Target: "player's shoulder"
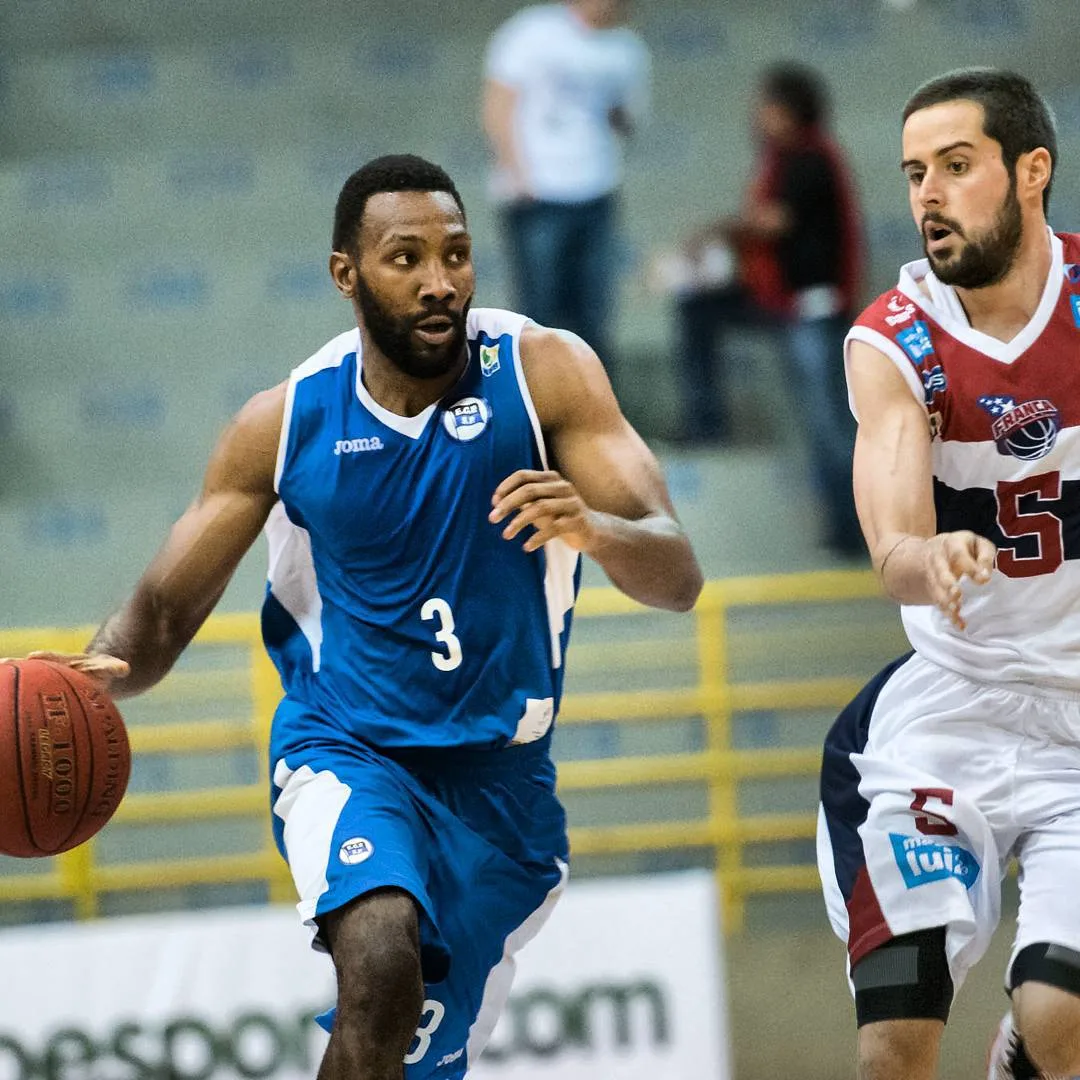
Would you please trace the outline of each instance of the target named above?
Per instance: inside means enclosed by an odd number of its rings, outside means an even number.
[[[340,367],[347,356],[357,353],[359,338],[358,328],[354,326],[331,339],[305,360],[294,368],[290,374],[289,382],[296,383],[325,370]]]
[[[466,334],[470,342],[482,337],[492,340],[508,335],[519,337],[524,326],[528,321],[527,316],[507,309],[482,307],[478,308],[474,307],[469,310],[466,323]]]
[[[602,362],[590,345],[573,332],[529,321],[523,328],[519,345],[522,373],[542,426],[547,430],[558,428],[570,417],[584,415],[609,398],[611,391]]]
[[[285,410],[289,384],[287,380],[251,396],[237,412],[222,433],[215,448],[210,471],[221,485],[234,489],[255,492],[268,496],[273,490],[274,466],[285,421]]]
[[[879,295],[861,311],[854,321],[854,326],[878,331],[891,337],[901,328],[924,318],[929,298],[924,282],[928,268],[927,260],[919,260],[902,267],[897,284]]]
[[[596,353],[584,339],[571,331],[547,326],[527,318],[521,327],[519,349],[523,364],[527,371],[530,366],[542,364],[549,370],[556,370],[567,367],[576,367],[593,362],[599,363]]]
[[[1062,243],[1063,257],[1067,274],[1070,268],[1080,264],[1080,233],[1070,233],[1060,232],[1055,234]]]
[[[242,441],[260,444],[267,441],[276,445],[282,426],[289,393],[289,380],[284,380],[276,385],[254,393],[237,411],[230,426],[234,434]]]

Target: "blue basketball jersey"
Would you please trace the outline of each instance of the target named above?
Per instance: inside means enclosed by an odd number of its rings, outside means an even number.
[[[269,575],[262,615],[263,639],[283,681],[286,698],[275,719],[271,760],[335,728],[383,750],[435,747],[495,748],[541,738],[550,729],[559,704],[565,647],[580,574],[579,555],[561,541],[549,542],[540,553],[523,552],[524,535],[508,542],[488,519],[495,487],[517,469],[548,467],[543,437],[524,377],[518,348],[525,317],[497,309],[477,309],[467,316],[469,364],[456,386],[414,418],[397,416],[376,403],[363,384],[360,334],[356,328],[335,338],[290,375],[277,466],[278,501],[268,521]]]

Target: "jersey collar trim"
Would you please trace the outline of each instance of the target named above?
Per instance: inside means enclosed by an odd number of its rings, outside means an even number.
[[[925,310],[950,334],[960,342],[1003,364],[1011,364],[1030,348],[1043,332],[1054,313],[1063,285],[1064,254],[1062,241],[1048,228],[1052,259],[1050,270],[1038,307],[1029,323],[1010,341],[1004,342],[971,327],[954,288],[943,283],[930,271],[928,259],[922,259],[904,265],[901,269],[898,290]],[[930,292],[929,299],[919,284],[921,280]]]
[[[355,391],[360,404],[378,420],[391,429],[413,440],[419,439],[423,433],[431,416],[439,405],[435,401],[415,416],[402,416],[388,410],[376,402],[364,385],[362,377],[362,340],[358,329],[356,339],[356,378]]]

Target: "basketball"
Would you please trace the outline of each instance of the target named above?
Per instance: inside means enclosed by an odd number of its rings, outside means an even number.
[[[26,858],[51,856],[78,846],[97,833],[112,817],[126,791],[130,770],[130,750],[125,726],[117,707],[105,690],[89,676],[64,665],[37,658],[0,663],[0,854]]]

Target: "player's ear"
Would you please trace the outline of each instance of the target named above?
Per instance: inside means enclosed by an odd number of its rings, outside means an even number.
[[[1017,160],[1016,171],[1018,193],[1022,196],[1026,193],[1037,196],[1041,199],[1043,191],[1050,182],[1053,168],[1053,162],[1049,151],[1043,147],[1039,147],[1020,155]]]
[[[331,253],[329,264],[329,271],[336,287],[341,295],[348,299],[354,299],[356,295],[356,289],[358,270],[352,255],[346,252],[335,251]]]

